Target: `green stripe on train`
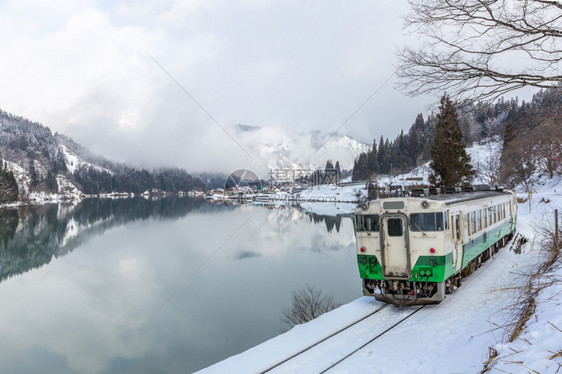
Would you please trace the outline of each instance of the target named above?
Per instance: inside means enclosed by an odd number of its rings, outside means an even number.
[[[440,282],[453,274],[454,270],[452,270],[452,252],[444,256],[420,256],[413,268],[412,275],[408,281]],[[366,279],[383,280],[382,266],[375,255],[357,255],[359,272],[362,279]]]
[[[493,229],[485,233],[465,244],[463,250],[463,255],[462,268],[465,268],[468,264],[471,261],[491,246],[497,242],[503,237],[509,234],[515,227],[515,222],[508,221]]]
[[[456,269],[452,266],[453,256],[451,252],[444,256],[420,256],[413,268],[409,281],[437,282],[441,282],[453,275]],[[515,229],[516,221],[512,222],[507,222],[466,244],[463,249],[463,257],[462,268],[464,269],[471,260],[475,258],[488,248]],[[363,279],[383,280],[382,267],[376,256],[372,255],[357,255],[358,265],[360,276]]]

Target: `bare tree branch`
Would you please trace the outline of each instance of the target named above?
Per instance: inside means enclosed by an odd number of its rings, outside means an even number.
[[[397,73],[399,80],[398,88],[412,96],[429,93],[447,93],[458,100],[469,98],[477,100],[494,99],[508,92],[527,86],[550,88],[562,81],[562,76],[559,65],[562,61],[562,3],[557,1],[535,0],[410,0],[412,11],[405,19],[405,28],[419,35],[424,41],[421,47],[405,47],[398,51],[399,62]]]
[[[321,291],[308,285],[305,287],[297,290],[293,290],[291,301],[291,308],[283,310],[281,320],[291,326],[308,322],[323,314],[340,306],[340,304],[334,300],[333,296],[324,296]]]

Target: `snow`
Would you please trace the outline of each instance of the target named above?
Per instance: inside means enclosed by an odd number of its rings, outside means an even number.
[[[30,179],[26,171],[22,167],[15,163],[0,158],[0,162],[6,165],[7,170],[9,170],[13,172],[15,178],[18,185],[19,193],[20,196],[27,196],[29,192]]]
[[[100,172],[106,172],[113,176],[114,173],[108,169],[103,168],[95,165],[84,160],[69,149],[64,145],[60,144],[60,148],[63,153],[68,171],[71,173],[73,173],[81,167],[91,168],[91,167]]]
[[[508,326],[514,322],[521,289],[544,258],[536,228],[553,228],[554,210],[562,208],[562,177],[551,179],[537,177],[532,194],[517,190],[519,197],[531,199],[519,204],[518,219],[518,231],[528,239],[520,255],[510,251],[511,242],[462,282],[462,286],[438,305],[426,307],[331,370],[334,373],[354,373],[358,372],[381,373],[431,372],[436,373],[474,373],[482,371],[491,351],[497,351],[498,355],[490,365],[493,372],[519,373],[524,372],[557,373],[562,365],[562,307],[562,265],[559,258],[556,268],[536,281],[547,285],[537,294],[535,314],[528,320],[521,336],[513,342],[506,344]],[[288,332],[200,371],[200,373],[246,373],[264,370],[348,324],[384,305],[370,297],[362,297],[303,325],[296,326]],[[329,367],[332,362],[357,348],[382,331],[400,316],[416,307],[402,309],[390,306],[365,321],[351,332],[336,336],[308,351],[302,356],[272,370],[275,373],[318,373]],[[361,186],[322,186],[301,192],[301,200],[315,197],[334,198],[344,201],[353,196]],[[303,209],[330,214],[353,211],[352,207],[331,203],[318,204],[304,201],[301,205]],[[489,149],[499,150],[501,146],[497,143],[478,145],[479,149],[473,151],[473,161],[489,162]],[[398,176],[384,181],[393,183],[397,180],[405,181],[408,177]],[[357,283],[360,288],[360,279],[357,273]]]
[[[559,372],[562,365],[562,312],[562,262],[559,257],[558,261],[552,270],[535,281],[534,286],[548,285],[540,291],[535,299],[536,305],[534,315],[526,322],[526,328],[517,340],[510,343],[499,343],[494,348],[498,354],[497,359],[493,368],[498,371],[513,372],[527,372],[554,373]],[[554,229],[554,210],[558,209],[560,222],[562,210],[562,176],[557,176],[552,179],[540,179],[534,186],[534,190],[532,195],[522,191],[518,194],[520,198],[529,198],[531,199],[519,205],[519,213],[518,226],[519,232],[531,239],[526,249],[540,256],[539,238],[534,237],[535,232],[541,228]]]
[[[355,158],[362,152],[366,152],[370,149],[369,145],[360,142],[348,136],[336,133],[326,133],[318,131],[295,134],[291,134],[287,130],[271,126],[264,126],[260,127],[239,125],[232,130],[236,138],[244,148],[257,159],[255,172],[266,180],[270,176],[281,181],[288,171],[297,174],[296,176],[309,174],[318,168],[324,168],[328,159],[331,159],[334,165],[339,161],[341,169],[352,169]]]

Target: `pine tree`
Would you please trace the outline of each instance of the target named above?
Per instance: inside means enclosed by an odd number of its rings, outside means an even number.
[[[414,123],[410,129],[409,133],[410,137],[409,148],[408,146],[409,166],[417,166],[417,159],[419,155],[424,151],[420,143],[421,139],[423,135],[424,121],[422,114],[418,114]]]
[[[358,159],[357,157],[354,161],[354,166],[352,170],[352,181],[356,181],[360,179],[360,173],[358,161]]]
[[[360,154],[358,161],[358,166],[359,172],[358,176],[360,180],[365,180],[369,178],[369,172],[368,167],[367,156],[364,152]]]
[[[36,187],[39,183],[39,181],[38,176],[36,171],[34,162],[33,160],[29,160],[28,167],[29,165],[30,181],[31,186]]]
[[[333,164],[331,160],[327,160],[325,168],[325,173],[332,172],[333,172],[334,168]]]
[[[380,173],[385,173],[385,171],[383,168],[384,159],[386,154],[387,150],[385,147],[385,143],[382,135],[379,142],[377,158]]]
[[[466,152],[466,146],[463,140],[463,135],[459,123],[456,108],[447,95],[444,95],[441,99],[440,112],[437,117],[437,123],[435,127],[435,136],[431,151],[432,160],[430,166],[433,170],[429,176],[429,180],[432,185],[438,187],[450,187],[470,184],[475,173],[470,163],[470,157]]]
[[[379,167],[377,157],[377,150],[376,139],[375,141],[374,139],[373,144],[371,151],[367,153],[368,161],[368,167],[371,174],[377,174],[379,171]]]
[[[335,169],[336,177],[336,184],[340,182],[341,176],[341,169],[339,161],[336,161]]]
[[[0,203],[7,203],[14,202],[18,200],[18,187],[17,182],[12,171],[7,170],[7,168],[0,162]]]

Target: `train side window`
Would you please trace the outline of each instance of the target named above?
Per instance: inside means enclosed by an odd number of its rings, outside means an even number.
[[[476,216],[475,212],[471,212],[471,230],[472,233],[476,233]]]
[[[446,212],[445,210],[444,217],[444,229],[447,230],[449,229],[449,210],[447,210]]]
[[[487,210],[485,207],[482,212],[483,214],[483,226],[484,228],[488,227],[488,219]]]
[[[503,219],[507,218],[506,217],[506,203],[501,204],[503,205],[503,210],[502,208],[503,215]]]
[[[455,231],[456,239],[459,240],[460,240],[460,216],[461,215],[457,214],[455,216],[455,224],[454,222],[455,227]]]
[[[497,208],[495,205],[493,208],[493,220],[495,224],[497,221]]]
[[[379,215],[357,215],[356,218],[357,231],[368,232],[379,232]]]
[[[476,212],[477,222],[477,231],[483,230],[482,229],[482,219],[481,210],[479,210]]]
[[[470,217],[470,213],[467,213],[466,218],[466,220],[468,228],[468,235],[471,235],[472,232],[470,226],[470,221],[471,223]]]
[[[488,210],[488,214],[489,224],[492,225],[493,223],[493,211],[492,207],[489,207]]]

